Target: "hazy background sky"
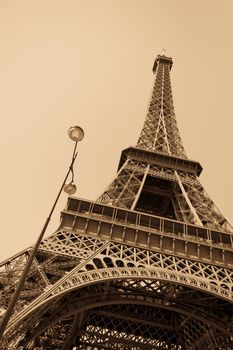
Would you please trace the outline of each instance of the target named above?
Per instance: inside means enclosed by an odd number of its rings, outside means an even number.
[[[144,121],[153,80],[152,68],[155,56],[166,47],[166,54],[172,57],[174,62],[171,74],[175,111],[180,131],[187,154],[192,159],[200,161],[204,169],[200,179],[208,193],[229,221],[233,223],[232,153],[233,149],[232,129],[233,125],[232,103],[233,97],[233,0],[42,0],[0,0],[0,101],[1,212],[1,226],[0,261],[34,243],[43,225],[69,165],[73,144],[67,136],[67,129],[74,124],[82,126],[85,131],[85,138],[79,145],[79,154],[75,167],[77,190],[77,196],[89,199],[96,199],[114,177],[122,148],[135,145]],[[51,234],[59,224],[59,214],[66,203],[65,193],[60,201],[47,234]]]

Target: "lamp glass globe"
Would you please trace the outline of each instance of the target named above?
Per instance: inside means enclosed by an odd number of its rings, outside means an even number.
[[[84,132],[82,128],[78,126],[72,126],[74,127],[70,127],[68,131],[68,134],[71,139],[76,142],[80,142],[83,138],[84,136]]]

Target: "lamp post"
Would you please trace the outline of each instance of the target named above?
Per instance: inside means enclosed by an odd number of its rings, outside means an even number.
[[[74,194],[76,191],[76,187],[74,183],[74,175],[73,166],[78,153],[77,148],[77,143],[81,141],[84,136],[84,132],[82,128],[77,126],[69,127],[68,133],[69,137],[75,142],[72,158],[68,171],[61,186],[57,196],[52,207],[48,217],[46,220],[37,240],[30,255],[28,260],[25,265],[24,269],[20,278],[17,286],[8,306],[3,318],[0,329],[0,340],[1,340],[6,328],[12,314],[17,301],[25,283],[26,278],[33,261],[33,260],[37,253],[40,244],[45,233],[53,213],[62,191],[63,190],[70,195]],[[70,183],[66,184],[66,182],[71,172],[72,178]]]

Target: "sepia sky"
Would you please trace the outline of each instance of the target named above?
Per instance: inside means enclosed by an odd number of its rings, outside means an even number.
[[[81,125],[85,132],[85,138],[79,145],[79,153],[75,167],[77,194],[80,198],[96,199],[114,177],[122,149],[135,145],[144,121],[153,81],[152,69],[154,58],[166,47],[166,54],[174,59],[171,77],[176,117],[185,148],[189,157],[200,162],[204,169],[200,179],[207,192],[228,220],[233,224],[233,188],[232,184],[233,120],[232,104],[233,98],[233,0],[35,0],[0,0],[0,93],[1,225],[0,261],[5,259],[34,243],[45,221],[69,165],[73,144],[66,134],[71,125]],[[66,195],[63,193],[46,234],[51,234],[59,224],[59,214],[66,203]]]

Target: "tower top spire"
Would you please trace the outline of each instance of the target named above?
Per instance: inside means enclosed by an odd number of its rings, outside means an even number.
[[[167,57],[165,54],[165,49],[163,49],[161,55],[157,55],[157,56],[154,63],[153,69],[153,73],[156,73],[156,70],[159,63],[164,63],[169,65],[170,70],[171,70],[173,63],[173,62],[171,57]]]
[[[185,152],[179,133],[175,116],[172,97],[172,93],[170,79],[170,72],[172,65],[172,58],[168,57],[163,54],[159,54],[156,58],[154,63],[153,70],[155,74],[155,80],[149,105],[147,116],[136,147],[152,151],[186,159],[187,158]]]

